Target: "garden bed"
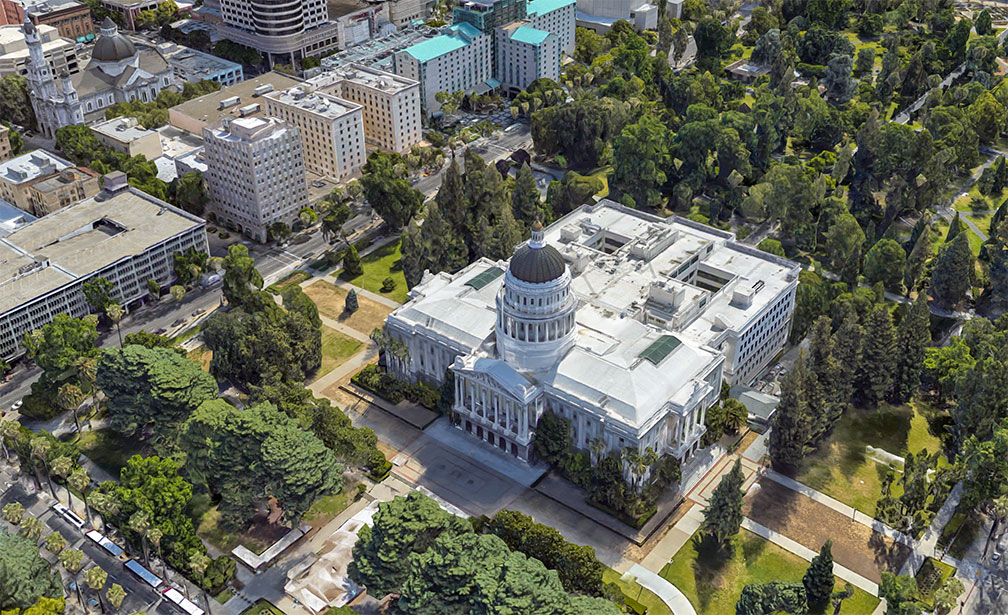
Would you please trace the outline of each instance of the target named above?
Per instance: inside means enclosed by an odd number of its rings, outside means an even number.
[[[272,284],[265,288],[267,291],[275,295],[280,295],[283,289],[289,286],[299,284],[311,278],[312,274],[305,271],[295,271],[290,274],[279,281]]]

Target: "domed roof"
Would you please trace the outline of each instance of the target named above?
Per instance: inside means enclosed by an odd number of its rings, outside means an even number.
[[[126,36],[118,32],[116,24],[107,17],[101,26],[101,34],[96,43],[92,53],[92,58],[103,62],[117,62],[133,56],[137,53],[135,46]]]
[[[516,250],[510,261],[509,270],[514,277],[527,283],[545,283],[559,278],[564,274],[566,266],[564,259],[556,249],[544,242],[543,227],[537,219],[531,227],[531,239]]]

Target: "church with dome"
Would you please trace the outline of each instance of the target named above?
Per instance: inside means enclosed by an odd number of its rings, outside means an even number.
[[[530,239],[518,247],[509,261],[478,260],[457,273],[426,274],[405,303],[385,319],[385,335],[404,344],[407,353],[385,353],[387,368],[395,377],[438,384],[453,378],[455,426],[486,444],[528,462],[537,422],[546,410],[570,419],[573,445],[581,450],[614,451],[629,447],[673,456],[685,462],[699,450],[707,408],[718,403],[722,382],[747,385],[759,378],[784,347],[789,334],[800,265],[736,241],[731,233],[675,216],[664,219],[605,200],[576,209],[549,226],[533,225]]]
[[[46,137],[53,138],[60,127],[104,119],[105,110],[113,104],[130,101],[151,102],[163,90],[175,87],[175,79],[170,65],[156,49],[145,47],[138,49],[130,39],[118,31],[117,25],[108,18],[102,23],[97,41],[92,50],[91,60],[81,72],[71,76],[64,73],[56,77],[44,57],[39,32],[27,17],[22,27],[30,57],[26,78],[30,97],[40,130]]]

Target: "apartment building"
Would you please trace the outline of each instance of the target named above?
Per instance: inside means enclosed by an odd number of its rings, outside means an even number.
[[[131,157],[139,155],[145,156],[147,160],[154,160],[163,154],[161,139],[158,132],[146,129],[139,125],[136,118],[126,117],[118,117],[90,126],[92,132],[99,141],[108,148]]]
[[[301,138],[304,166],[307,171],[323,176],[339,180],[345,180],[361,169],[365,161],[365,142],[362,109],[360,105],[317,91],[311,91],[310,86],[305,85],[269,93],[264,96],[267,116],[279,118],[296,127]]]
[[[308,196],[301,138],[297,127],[281,119],[273,118],[248,117],[225,121],[220,128],[204,128],[203,133],[205,143],[204,152],[207,171],[205,177],[211,202],[209,212],[222,224],[262,242],[266,241],[269,227],[276,222],[293,223],[299,211],[308,204]]]
[[[422,139],[420,115],[420,82],[390,73],[354,64],[325,73],[310,81],[318,86],[320,90],[362,107],[364,136],[367,148],[401,153],[405,152]]]
[[[473,92],[486,91],[494,88],[499,84],[492,80],[491,36],[485,34],[471,24],[464,22],[445,28],[445,33],[402,50],[394,56],[395,74],[418,81],[420,85],[422,106],[426,113],[432,113],[441,108],[435,97],[438,92],[452,93],[458,91]]]
[[[10,129],[6,126],[0,125],[0,161],[4,161],[11,157],[12,153],[12,149],[10,141]]]
[[[47,25],[41,25],[36,28],[40,40],[43,57],[50,67],[53,75],[62,73],[75,74],[81,72],[74,43],[60,36],[57,28]],[[0,77],[16,74],[27,76],[31,59],[29,49],[21,25],[0,26]]]
[[[496,74],[502,89],[513,95],[521,91],[531,82],[540,78],[548,78],[559,82],[560,70],[560,51],[557,36],[550,32],[531,27],[528,22],[515,22],[497,29],[495,34],[497,41],[497,67]]]
[[[560,53],[570,56],[574,54],[575,46],[576,14],[576,0],[530,0],[527,5],[527,18],[530,26],[536,29],[548,31],[556,35]]]
[[[37,26],[42,24],[57,28],[60,36],[77,42],[89,42],[95,39],[93,23],[88,5],[76,0],[0,0],[0,25],[22,25],[26,16]]]
[[[30,207],[30,213],[37,217],[45,216],[57,210],[94,196],[100,192],[100,176],[95,172],[83,167],[71,167],[61,171],[56,175],[31,184],[28,190]]]
[[[240,82],[245,78],[242,65],[210,54],[169,42],[161,44],[157,48],[172,69],[177,82],[198,82],[202,80],[208,80],[218,82],[223,87],[230,86]]]
[[[32,212],[30,189],[33,183],[50,178],[62,171],[73,166],[70,162],[43,150],[36,150],[0,163],[0,199],[10,203],[25,211]]]
[[[174,281],[173,253],[191,248],[204,252],[208,251],[205,221],[129,186],[125,175],[116,171],[106,176],[103,192],[19,227],[0,241],[0,355],[7,361],[24,353],[21,341],[26,333],[44,326],[61,312],[78,318],[92,311],[84,299],[83,283],[100,276],[112,282],[111,296],[128,310],[149,295],[148,279],[166,287]]]

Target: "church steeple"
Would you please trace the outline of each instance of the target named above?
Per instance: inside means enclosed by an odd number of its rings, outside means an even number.
[[[54,96],[56,92],[52,70],[44,56],[40,34],[38,30],[26,15],[25,21],[22,27],[29,52],[30,59],[28,68],[27,79],[30,91],[44,99]]]

